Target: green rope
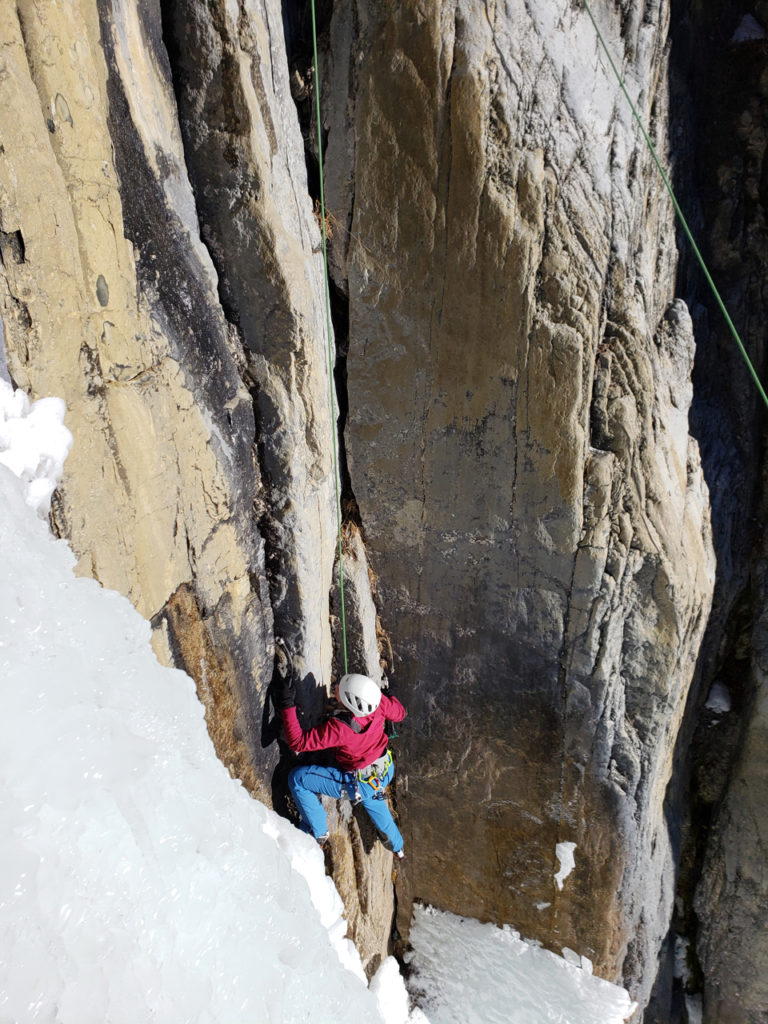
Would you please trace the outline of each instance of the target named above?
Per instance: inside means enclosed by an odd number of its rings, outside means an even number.
[[[634,103],[616,66],[587,1],[582,0],[599,40],[645,140],[671,199],[676,213],[701,268],[758,390],[764,402],[768,408],[768,398],[739,334],[729,314],[699,249],[676,197],[669,179],[661,163],[654,146],[644,126]]]
[[[333,370],[334,366],[334,357],[332,342],[329,277],[327,251],[326,216],[325,212],[323,158],[321,132],[321,118],[315,0],[311,0],[311,5],[314,63],[314,77],[316,104],[317,136],[319,175],[321,225],[324,279],[326,324],[329,376],[330,398],[333,433],[333,461],[337,523],[340,597],[344,675],[348,672],[347,646],[342,545],[342,526],[337,445],[338,441],[335,431],[337,418]]]

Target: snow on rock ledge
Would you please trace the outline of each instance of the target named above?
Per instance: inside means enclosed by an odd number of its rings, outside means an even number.
[[[559,869],[555,875],[554,878],[558,891],[562,891],[564,882],[574,869],[575,865],[574,853],[576,848],[576,844],[572,842],[562,842],[557,844],[556,849],[556,857],[559,863]]]
[[[14,389],[7,381],[0,379],[0,464],[4,465],[23,481],[26,504],[45,517],[49,509],[51,496],[61,476],[64,461],[72,446],[72,435],[64,425],[65,403],[59,398],[42,398],[31,404],[24,391]]]

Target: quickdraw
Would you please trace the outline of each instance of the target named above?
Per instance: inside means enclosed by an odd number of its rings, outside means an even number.
[[[382,787],[383,780],[387,773],[393,762],[392,752],[388,749],[385,754],[370,765],[356,772],[358,782],[366,782],[374,791],[378,792]]]

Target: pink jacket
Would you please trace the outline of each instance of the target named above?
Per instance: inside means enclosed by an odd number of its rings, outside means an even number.
[[[322,725],[304,732],[299,723],[295,707],[281,709],[280,712],[288,744],[296,753],[317,751],[335,747],[335,756],[339,766],[345,770],[351,771],[366,767],[379,758],[387,749],[388,739],[384,731],[385,720],[400,722],[406,717],[406,710],[396,698],[382,694],[380,705],[371,715],[355,719],[363,729],[359,734],[341,719],[331,719]]]

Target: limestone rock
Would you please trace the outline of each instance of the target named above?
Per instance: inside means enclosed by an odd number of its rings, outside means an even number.
[[[384,847],[366,813],[362,808],[352,808],[348,800],[332,801],[328,798],[322,798],[328,814],[330,838],[326,854],[326,865],[343,901],[350,934],[360,954],[367,977],[371,978],[385,958],[389,955],[395,911],[393,876],[395,870],[392,853]]]
[[[352,522],[343,527],[341,562],[337,562],[332,600],[334,647],[339,654],[338,678],[344,671],[342,653],[346,646],[348,671],[365,673],[386,689],[387,681],[381,672],[390,666],[392,659],[391,643],[382,629],[373,594],[375,583],[367,560],[365,546],[359,530]],[[346,624],[346,637],[342,628],[341,577],[343,577],[344,617]],[[338,570],[340,563],[342,568],[342,574]]]
[[[273,674],[273,633],[287,640],[302,678],[312,673],[321,686],[302,695],[309,709],[320,704],[331,673],[330,591],[336,550],[331,401],[319,232],[308,193],[301,136],[289,86],[279,3],[161,5],[77,0],[61,6],[22,1],[0,14],[2,76],[0,82],[0,308],[9,375],[34,396],[51,393],[64,397],[75,444],[54,509],[55,527],[72,543],[82,571],[125,593],[153,624],[157,656],[184,668],[194,677],[220,759],[256,794],[269,802],[278,751],[266,693]],[[368,960],[386,955],[392,916],[392,889],[387,857],[370,858],[370,878],[360,895],[368,910],[349,913]]]
[[[182,134],[204,240],[219,271],[221,304],[244,349],[247,382],[253,393],[257,444],[265,491],[260,524],[266,538],[268,578],[276,631],[287,642],[299,680],[313,677],[320,686],[302,691],[302,705],[319,710],[332,673],[329,600],[336,549],[337,521],[333,478],[336,435],[332,415],[319,226],[312,215],[298,121],[290,95],[279,3],[247,4],[237,11],[228,4],[167,4],[167,41],[171,49]],[[351,933],[367,965],[386,957],[393,913],[390,855],[370,842],[364,855],[357,829],[334,830],[334,876],[346,903]],[[367,637],[361,653],[374,661],[377,640],[365,626],[372,613],[364,553],[359,545],[350,597],[356,597],[350,636]]]
[[[253,393],[257,443],[265,490],[260,523],[267,537],[270,590],[278,632],[289,642],[301,677],[308,670],[327,683],[331,657],[328,598],[335,547],[336,523],[332,469],[336,430],[331,420],[328,357],[319,227],[313,218],[298,122],[290,93],[279,4],[268,2],[239,6],[201,3],[166,4],[166,37],[172,53],[181,127],[204,240],[218,269],[221,304],[244,349],[247,381]]]
[[[759,866],[767,805],[760,800],[766,639],[764,627],[765,499],[764,406],[708,285],[690,254],[681,266],[681,277],[694,319],[697,347],[691,425],[700,443],[702,464],[710,489],[711,512],[718,571],[712,609],[700,656],[701,680],[679,739],[681,785],[686,786],[685,759],[692,767],[690,783],[682,794],[668,794],[671,821],[680,813],[683,842],[675,927],[688,938],[692,971],[684,986],[703,1002],[704,1022],[762,1020],[766,1012],[765,991],[758,979],[768,957],[764,920],[768,884]],[[672,27],[673,83],[676,87],[670,136],[677,152],[677,185],[709,269],[761,380],[766,381],[764,334],[765,193],[766,107],[765,45],[737,2],[678,7]],[[730,710],[713,711],[708,695],[715,686],[727,686]],[[768,5],[761,2],[750,9],[760,24],[768,25]],[[671,1009],[662,1004],[648,1022],[669,1022]]]
[[[609,79],[586,13],[566,2],[505,7],[460,1],[435,6],[365,3],[335,10],[325,57],[330,205],[351,230],[335,254],[349,301],[347,452],[372,566],[379,578],[383,621],[399,656],[394,678],[409,707],[399,798],[411,851],[409,887],[414,896],[461,913],[508,922],[551,945],[578,948],[611,978],[623,974],[642,1001],[672,906],[673,860],[662,809],[674,744],[710,602],[714,576],[706,489],[688,423],[693,337],[688,312],[674,294],[675,249],[671,213],[616,82]],[[600,22],[614,52],[632,62],[634,95],[663,150],[666,4],[652,4],[641,17],[603,10]],[[576,868],[559,894],[554,885],[556,843],[576,842]],[[401,930],[409,910],[401,898]]]
[[[153,625],[157,654],[193,674],[220,758],[267,801],[283,784],[269,702],[276,633],[293,653],[308,722],[316,717],[333,674],[341,671],[333,455],[341,464],[351,668],[389,677],[410,712],[400,731],[395,801],[410,857],[398,880],[398,928],[405,943],[412,899],[511,924],[553,948],[575,947],[645,1003],[672,911],[676,853],[664,811],[678,743],[677,786],[685,772],[686,708],[697,659],[717,661],[748,582],[751,542],[737,527],[760,473],[754,403],[741,384],[721,386],[721,343],[697,296],[681,301],[672,208],[582,6],[565,0],[354,3],[322,5],[320,65],[335,338],[327,338],[320,238],[301,134],[310,150],[314,92],[303,11],[275,0],[104,0],[50,4],[20,0],[0,12],[0,372],[33,394],[61,394],[76,441],[52,515],[86,573],[127,594]],[[762,907],[765,885],[757,857],[763,823],[744,818],[742,790],[757,808],[764,729],[760,704],[718,820],[697,905],[702,913],[701,956],[723,1015],[736,1005],[724,982],[751,934],[749,905]],[[727,46],[752,47],[750,101],[732,118],[744,150],[710,173],[720,190],[711,244],[752,316],[750,347],[762,349],[762,41],[751,30]],[[669,0],[605,4],[595,13],[663,160],[681,142],[667,104]],[[388,950],[394,910],[390,857],[355,812],[333,806],[330,860],[358,945],[371,972]],[[706,476],[713,485],[720,586],[709,636],[702,649],[715,572]],[[705,462],[689,427],[695,335],[711,379],[697,381],[693,415]],[[559,890],[555,849],[575,842],[575,868]],[[711,806],[726,790],[726,766],[705,782]],[[756,694],[765,642],[757,629],[752,653]],[[327,343],[338,345],[335,396],[328,367]],[[748,281],[737,268],[742,248],[755,264]],[[764,991],[752,987],[748,1005],[763,1008]],[[729,925],[739,932],[730,949],[722,945]]]
[[[768,693],[766,676],[763,671],[759,694],[727,793],[713,830],[696,899],[700,922],[697,951],[705,977],[705,1021],[721,1024],[758,1024],[768,1016],[768,965],[763,927],[768,913],[768,866],[765,855],[768,833],[765,810],[768,805]]]
[[[4,234],[2,304],[10,372],[16,384],[34,395],[57,394],[65,399],[75,443],[54,510],[56,526],[71,542],[82,571],[127,594],[145,617],[166,622],[169,605],[175,601],[173,636],[156,635],[158,653],[173,649],[201,686],[206,669],[198,644],[185,642],[191,632],[204,637],[226,699],[247,706],[270,680],[271,613],[264,583],[264,548],[250,510],[262,487],[253,455],[254,423],[250,397],[240,378],[227,325],[218,303],[216,274],[198,235],[194,201],[187,177],[166,58],[155,22],[133,3],[97,6],[86,2],[56,6],[22,2],[3,13],[0,209]],[[217,746],[221,757],[261,791],[253,766],[264,760],[252,727],[237,735],[224,727]]]

